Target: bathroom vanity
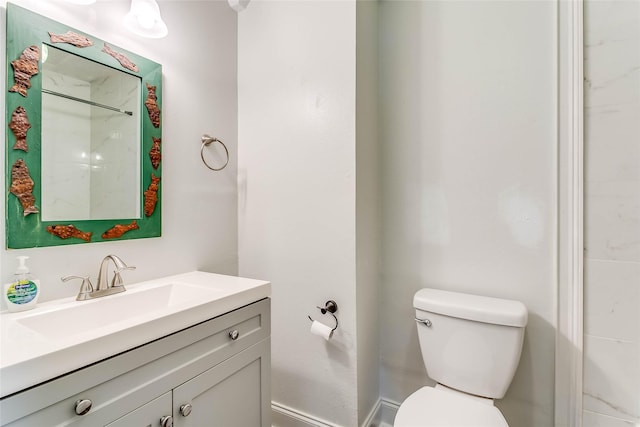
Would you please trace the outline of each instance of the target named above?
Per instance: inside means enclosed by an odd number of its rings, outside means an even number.
[[[69,300],[46,303],[31,312],[0,315],[2,338],[0,381],[0,426],[117,426],[148,425],[165,427],[215,425],[249,427],[270,425],[270,286],[268,282],[200,272],[194,272],[130,286],[126,292],[103,298],[106,303]],[[122,319],[93,331],[64,334],[42,334],[70,315],[77,318],[66,326],[71,330],[83,327],[83,316],[100,319],[102,314],[108,318],[115,305],[125,308],[117,313]],[[138,313],[132,313],[129,300],[137,307]],[[17,340],[18,347],[6,345]]]

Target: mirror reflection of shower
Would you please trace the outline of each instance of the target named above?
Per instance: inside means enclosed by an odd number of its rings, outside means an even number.
[[[140,218],[140,142],[141,80],[135,76],[69,53],[52,46],[43,45],[42,92],[42,214],[44,221],[60,221],[97,219]]]

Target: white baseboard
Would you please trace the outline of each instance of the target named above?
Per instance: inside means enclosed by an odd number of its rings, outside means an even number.
[[[371,409],[368,415],[360,427],[378,427],[379,425],[378,419],[380,412],[380,407],[381,403],[380,398],[376,403]]]
[[[372,419],[368,421],[368,424],[364,424],[364,427],[392,427],[397,412],[399,408],[399,403],[384,399],[380,399],[376,407],[375,414]]]
[[[272,410],[272,427],[342,427],[328,421],[327,421],[275,402],[272,402],[271,406]]]
[[[272,427],[344,427],[317,417],[283,405],[273,401],[271,406],[272,412]],[[375,427],[392,426],[399,404],[385,399],[380,399],[370,412],[361,427]]]

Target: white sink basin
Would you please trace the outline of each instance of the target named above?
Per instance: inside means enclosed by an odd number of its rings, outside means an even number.
[[[184,283],[168,283],[151,287],[137,287],[118,294],[70,304],[64,304],[54,310],[36,313],[15,320],[18,324],[26,327],[50,340],[67,339],[74,335],[84,335],[89,331],[94,332],[106,327],[110,328],[119,323],[129,323],[137,317],[143,318],[154,312],[161,314],[174,307],[200,301],[221,295],[221,291],[213,287],[196,286]]]
[[[126,292],[84,301],[76,301],[74,297],[39,304],[34,310],[16,313],[1,313],[0,321],[0,397],[3,397],[181,330],[270,296],[270,282],[196,271],[126,286]]]

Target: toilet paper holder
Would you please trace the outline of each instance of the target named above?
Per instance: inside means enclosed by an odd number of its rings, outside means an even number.
[[[332,328],[332,332],[338,328],[338,320],[334,313],[337,311],[338,307],[336,302],[332,300],[330,300],[325,303],[325,307],[323,307],[317,306],[317,307],[324,316],[327,312],[328,313],[332,315],[335,321],[335,326],[336,327]],[[308,316],[309,320],[313,322],[314,320],[310,317],[312,316]]]

